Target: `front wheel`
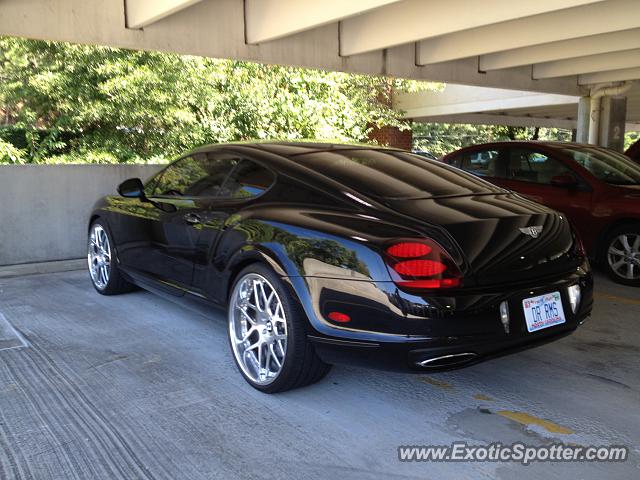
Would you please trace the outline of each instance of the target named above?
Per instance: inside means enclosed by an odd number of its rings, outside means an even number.
[[[634,224],[616,228],[607,238],[604,244],[603,255],[603,262],[609,276],[618,283],[634,286],[640,286],[640,225],[632,225]]]
[[[266,393],[281,392],[313,383],[325,376],[330,367],[319,358],[306,336],[306,316],[287,287],[277,275],[261,264],[253,264],[241,271],[233,285],[229,301],[228,324],[230,345],[237,366],[243,376],[251,386]]]
[[[87,257],[88,268],[91,280],[94,287],[100,294],[106,295],[110,295],[128,292],[134,289],[134,285],[123,278],[120,272],[116,261],[113,243],[110,235],[105,225],[102,220],[96,219],[91,225],[89,229],[87,249],[88,250]]]

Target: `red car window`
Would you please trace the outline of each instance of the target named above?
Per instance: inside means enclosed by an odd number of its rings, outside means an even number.
[[[453,165],[477,176],[482,176],[497,177],[497,166],[499,155],[499,151],[496,149],[488,149],[486,150],[476,150],[468,152],[465,152],[455,158],[451,163]]]
[[[561,175],[572,175],[572,171],[560,161],[544,153],[522,148],[512,148],[510,150],[507,170],[509,179],[544,184],[551,184],[551,179],[556,176]]]

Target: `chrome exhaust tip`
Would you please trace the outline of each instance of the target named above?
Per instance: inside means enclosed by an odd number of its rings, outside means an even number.
[[[416,362],[416,365],[425,368],[436,368],[456,366],[466,363],[477,357],[477,354],[472,352],[466,352],[464,353],[452,354],[435,357]]]

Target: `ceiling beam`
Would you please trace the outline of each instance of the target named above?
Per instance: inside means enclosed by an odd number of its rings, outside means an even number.
[[[640,27],[640,2],[636,0],[609,0],[604,2],[547,13],[527,18],[521,18],[493,25],[474,28],[418,42],[416,63],[424,65],[454,60],[540,44]]]
[[[139,29],[147,26],[203,0],[125,0],[126,18],[126,27],[132,29]]]
[[[479,62],[479,70],[486,71],[509,68],[525,65],[567,59],[581,56],[606,53],[631,49],[640,48],[640,28],[584,37],[509,50],[481,56]]]
[[[534,79],[550,78],[621,69],[640,67],[640,49],[602,54],[592,55],[563,60],[542,63],[533,65],[532,74]]]
[[[631,68],[583,74],[578,76],[578,81],[579,85],[592,85],[602,83],[625,81],[632,80],[640,80],[640,67],[636,68]]]
[[[340,55],[348,56],[373,51],[480,26],[494,24],[518,18],[599,2],[602,0],[520,0],[515,2],[511,0],[485,0],[481,1],[455,0],[404,0],[343,21],[341,29]]]
[[[579,97],[561,95],[532,93],[528,95],[520,95],[521,92],[512,92],[514,96],[482,100],[474,99],[466,101],[462,98],[445,104],[438,104],[433,101],[433,97],[424,99],[420,97],[412,98],[412,94],[405,94],[396,107],[405,112],[404,117],[408,118],[425,117],[482,112],[488,111],[543,107],[555,105],[577,105]]]
[[[383,6],[399,2],[400,0],[317,0],[306,1],[294,0],[245,0],[245,15],[247,44],[256,44],[273,40],[327,24]]]

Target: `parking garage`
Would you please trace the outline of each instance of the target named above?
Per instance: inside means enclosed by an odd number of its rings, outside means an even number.
[[[275,478],[324,478],[336,474],[354,478],[500,478],[581,477],[635,478],[640,464],[638,319],[640,303],[637,289],[616,284],[596,271],[594,313],[575,334],[548,345],[454,371],[408,375],[338,365],[318,384],[277,395],[262,395],[240,380],[229,351],[224,311],[202,315],[141,290],[119,297],[98,297],[89,282],[84,260],[86,213],[94,200],[128,177],[150,178],[158,166],[26,166],[0,167],[1,230],[0,239],[0,478]],[[417,1],[301,2],[282,0],[61,1],[5,0],[0,7],[0,34],[5,35],[153,50],[445,82],[444,94],[426,92],[393,99],[415,121],[561,127],[572,130],[577,141],[621,149],[621,133],[639,128],[639,2],[627,0],[580,0],[521,2],[421,2]],[[456,441],[476,445],[523,443],[529,445],[625,446],[630,454],[625,462],[536,462],[526,467],[516,462],[400,462],[397,448],[410,445],[450,445]]]

